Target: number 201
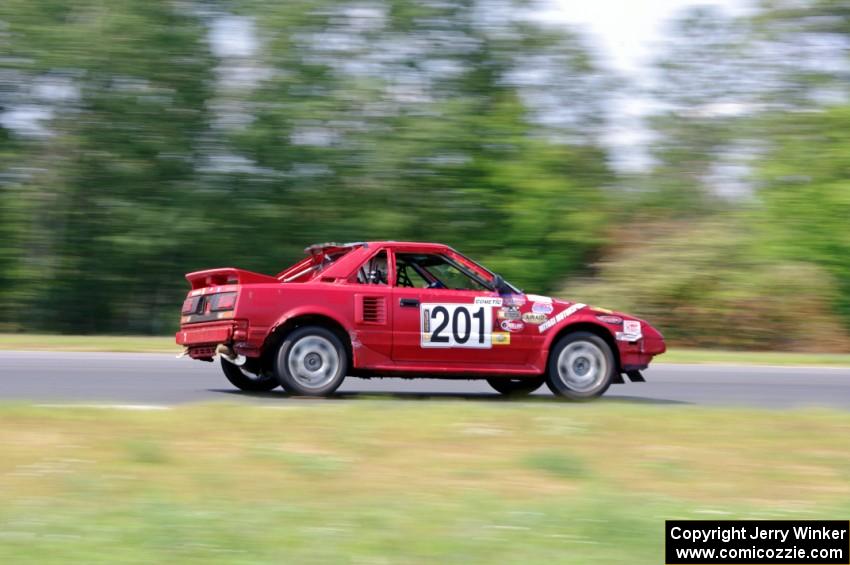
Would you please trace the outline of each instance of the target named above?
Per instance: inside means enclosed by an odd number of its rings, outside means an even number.
[[[486,306],[456,304],[429,304],[422,307],[422,343],[423,347],[462,347],[485,348],[490,346],[490,332],[486,331],[492,319],[492,314],[490,308]],[[426,331],[431,327],[433,331]],[[477,331],[473,332],[473,326]]]

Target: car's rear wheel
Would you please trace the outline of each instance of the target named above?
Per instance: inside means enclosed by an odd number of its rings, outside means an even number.
[[[507,396],[525,396],[530,394],[542,386],[545,380],[544,376],[538,377],[496,377],[487,379],[488,384],[494,389],[500,393]]]
[[[319,326],[306,326],[297,329],[288,334],[281,344],[275,360],[275,373],[281,385],[292,394],[304,396],[325,396],[334,392],[344,380],[348,366],[348,355],[340,339],[334,332]]]
[[[222,357],[221,360],[221,367],[228,381],[240,390],[252,392],[262,392],[269,391],[279,386],[278,380],[272,375],[264,375],[259,372],[255,373],[250,370],[251,366],[238,366]]]
[[[616,371],[615,358],[610,346],[600,336],[587,332],[575,332],[566,335],[559,340],[550,352],[547,383],[552,392],[567,399],[577,401],[588,400],[601,396],[609,387]]]

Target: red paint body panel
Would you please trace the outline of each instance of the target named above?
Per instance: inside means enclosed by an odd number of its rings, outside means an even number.
[[[441,254],[489,285],[494,274],[443,244],[400,242],[373,242],[352,244],[325,244],[307,249],[307,257],[273,277],[233,268],[213,269],[187,274],[191,286],[175,341],[187,347],[192,357],[206,357],[219,343],[234,347],[236,352],[250,357],[261,357],[275,341],[268,338],[277,330],[312,317],[337,328],[347,337],[352,357],[352,370],[415,376],[421,374],[483,376],[498,374],[537,375],[546,371],[549,352],[555,340],[571,328],[591,328],[604,334],[616,347],[621,371],[644,369],[654,356],[666,351],[662,335],[647,323],[624,314],[597,310],[590,306],[528,294],[499,294],[492,290],[454,290],[446,288],[418,288],[358,282],[358,275],[374,258],[386,256],[386,281],[396,282],[396,253]],[[624,322],[612,325],[598,318],[605,314],[621,318]],[[218,294],[237,293],[235,302],[219,300]],[[624,333],[624,324],[638,333]],[[219,311],[217,305],[226,304],[227,309]]]

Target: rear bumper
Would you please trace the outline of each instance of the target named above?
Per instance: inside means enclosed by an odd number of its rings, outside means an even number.
[[[226,322],[215,322],[182,327],[175,335],[175,340],[177,344],[189,347],[204,345],[227,343],[231,341],[236,324],[230,321]]]
[[[201,323],[181,326],[180,330],[175,335],[176,343],[185,347],[189,356],[195,359],[209,360],[216,355],[216,347],[220,344],[231,346],[236,353],[250,357],[259,357],[260,349],[258,345],[248,341],[248,324],[246,320],[229,320],[229,321]]]

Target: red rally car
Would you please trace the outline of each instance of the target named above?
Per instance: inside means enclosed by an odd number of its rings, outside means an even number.
[[[526,294],[492,272],[443,244],[387,241],[316,245],[306,248],[306,257],[277,275],[270,276],[233,268],[210,269],[185,275],[192,287],[182,307],[181,325],[175,339],[192,358],[211,362],[220,355],[223,370],[230,383],[245,391],[265,391],[280,386],[291,394],[316,396],[332,394],[347,375],[362,377],[388,376],[403,377],[482,378],[502,394],[528,394],[546,383],[555,394],[575,401],[601,396],[612,383],[622,383],[624,373],[631,381],[644,381],[640,371],[646,368],[653,357],[666,351],[663,336],[646,322],[630,316],[579,303]]]

